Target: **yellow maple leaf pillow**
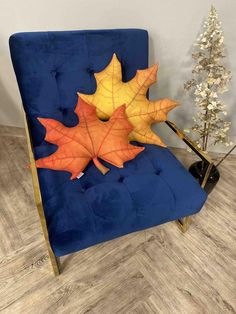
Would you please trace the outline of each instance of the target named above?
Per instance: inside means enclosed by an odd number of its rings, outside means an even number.
[[[148,100],[146,96],[148,89],[153,83],[157,81],[157,73],[158,65],[153,65],[152,67],[142,70],[138,70],[134,78],[127,82],[122,82],[122,74],[121,65],[115,54],[113,54],[112,60],[105,69],[98,73],[95,73],[97,88],[94,94],[90,95],[79,93],[78,94],[83,100],[97,108],[97,114],[99,118],[104,119],[110,118],[114,110],[123,104],[126,104],[126,115],[134,128],[129,136],[129,140],[139,141],[143,143],[156,144],[162,146],[166,146],[162,141],[158,135],[151,130],[151,124],[158,122],[164,122],[167,118],[167,113],[177,105],[177,102],[169,99],[163,99],[155,101]]]

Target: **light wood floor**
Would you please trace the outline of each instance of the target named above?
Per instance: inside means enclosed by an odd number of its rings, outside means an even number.
[[[174,313],[207,313],[211,314],[228,313],[236,313],[236,173],[235,168],[236,156],[231,156],[220,168],[221,178],[217,187],[210,196],[208,202],[200,213],[194,217],[190,230],[184,235],[180,232],[174,222],[120,238],[85,250],[63,258],[62,261],[63,273],[55,279],[52,274],[34,202],[30,173],[25,167],[28,159],[25,138],[21,129],[1,127],[0,132],[0,313],[67,313],[113,314],[118,313]],[[184,150],[175,150],[180,158],[188,165],[193,157]]]

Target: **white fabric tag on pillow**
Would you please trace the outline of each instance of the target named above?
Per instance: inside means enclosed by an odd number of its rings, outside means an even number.
[[[82,171],[77,177],[77,179],[80,179],[84,174]]]

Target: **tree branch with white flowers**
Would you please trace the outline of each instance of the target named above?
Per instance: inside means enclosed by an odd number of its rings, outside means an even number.
[[[192,56],[196,63],[192,71],[194,77],[183,85],[186,91],[194,89],[194,98],[195,104],[198,109],[195,117],[193,117],[194,124],[191,129],[195,135],[197,143],[202,150],[206,151],[211,146],[220,143],[228,146],[232,144],[229,140],[228,136],[228,132],[230,128],[230,122],[225,120],[224,118],[227,114],[224,103],[219,98],[219,94],[225,93],[228,89],[228,84],[231,79],[231,72],[224,67],[222,61],[225,56],[224,53],[224,37],[221,27],[221,23],[218,19],[218,15],[215,8],[212,5],[208,18],[204,24],[204,32],[200,35],[195,44],[196,48]]]

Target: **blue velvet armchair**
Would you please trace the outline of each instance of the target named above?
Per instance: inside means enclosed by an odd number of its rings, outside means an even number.
[[[103,176],[91,162],[86,169],[85,175],[79,179],[71,180],[68,172],[45,169],[36,169],[34,159],[47,156],[56,151],[56,146],[48,143],[44,139],[45,131],[42,125],[38,122],[37,117],[54,118],[70,128],[78,123],[74,110],[77,99],[77,91],[88,94],[95,91],[96,85],[93,73],[101,71],[108,63],[114,51],[123,65],[123,81],[128,81],[134,76],[137,69],[142,69],[148,67],[148,34],[146,30],[132,29],[117,29],[113,30],[16,33],[10,37],[10,48],[12,60],[20,91],[24,108],[29,151],[36,203],[55,275],[59,274],[59,257],[123,235],[171,221],[177,220],[182,231],[187,231],[190,216],[198,212],[202,207],[207,197],[203,188],[213,164],[205,154],[197,149],[193,142],[170,121],[165,123],[207,163],[207,170],[201,187],[168,149],[152,145],[145,145],[145,151],[133,160],[126,163],[122,170],[109,165],[110,172]]]

